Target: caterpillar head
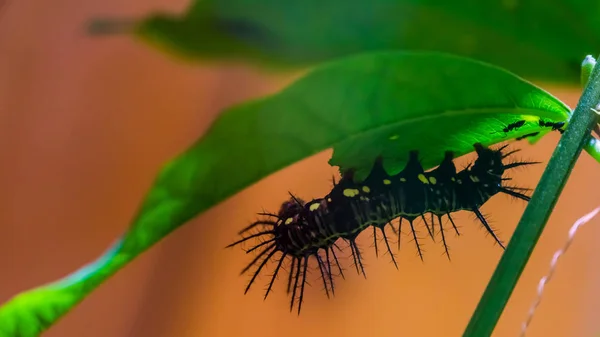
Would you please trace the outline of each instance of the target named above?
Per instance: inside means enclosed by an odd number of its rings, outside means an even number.
[[[279,209],[278,213],[278,217],[281,219],[293,218],[293,217],[301,212],[304,208],[305,203],[302,199],[292,196],[291,195],[290,199],[282,203]]]
[[[276,235],[279,239],[282,248],[281,250],[296,256],[309,254],[314,254],[321,246],[326,247],[327,243],[314,244],[314,239],[320,235],[319,231],[324,222],[327,215],[327,202],[323,199],[315,199],[305,203],[305,202],[292,196],[292,198],[281,205],[279,212],[279,216],[280,220],[275,227]],[[311,246],[307,242],[313,243],[311,248],[306,248]]]
[[[504,156],[501,150],[494,150],[487,148],[483,147],[483,145],[477,142],[474,146],[477,153],[478,157],[475,161],[470,171],[477,176],[482,177],[488,175],[495,176],[499,178],[503,175],[505,167],[502,161]]]

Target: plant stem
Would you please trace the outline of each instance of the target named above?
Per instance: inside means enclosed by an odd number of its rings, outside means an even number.
[[[585,145],[589,144],[590,133],[596,122],[597,114],[592,110],[600,101],[600,66],[595,66],[591,72],[590,79],[586,86],[567,128],[560,140],[506,249],[462,337],[483,337],[491,335],[514,288],[541,234],[576,161]]]

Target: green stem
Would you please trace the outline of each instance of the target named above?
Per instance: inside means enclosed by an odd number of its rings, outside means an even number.
[[[578,157],[585,145],[589,146],[590,133],[596,122],[597,115],[592,110],[600,100],[600,66],[595,66],[569,124],[564,134],[561,138],[509,243],[464,333],[462,337],[482,337],[491,335],[514,288],[539,238]]]

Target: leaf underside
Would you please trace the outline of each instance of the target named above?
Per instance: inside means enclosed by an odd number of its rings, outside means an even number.
[[[159,240],[195,216],[268,175],[304,158],[330,148],[335,149],[330,164],[339,166],[341,170],[356,169],[358,179],[370,170],[375,158],[383,155],[385,167],[391,172],[402,169],[409,150],[419,150],[425,168],[431,168],[441,161],[445,150],[452,150],[458,156],[472,152],[475,142],[491,145],[540,130],[542,135],[551,130],[538,126],[539,118],[549,121],[568,121],[570,109],[545,91],[501,69],[471,60],[443,54],[422,53],[379,52],[359,55],[322,65],[277,94],[235,106],[224,111],[208,131],[191,147],[164,166],[142,204],[127,233],[105,254],[95,262],[57,282],[20,294],[0,308],[0,336],[34,336],[55,322],[101,283]],[[526,121],[522,127],[508,133],[501,131],[505,126],[520,120]]]

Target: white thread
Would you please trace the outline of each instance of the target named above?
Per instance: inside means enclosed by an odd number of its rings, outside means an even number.
[[[588,222],[600,212],[600,207],[597,207],[596,209],[578,219],[571,228],[568,233],[568,238],[563,247],[554,254],[550,264],[550,268],[546,276],[542,277],[537,288],[537,296],[528,313],[526,321],[522,323],[521,333],[520,336],[524,337],[527,329],[532,319],[536,309],[541,301],[541,300],[545,285],[549,282],[556,268],[559,258],[564,254],[571,244],[579,227]]]

